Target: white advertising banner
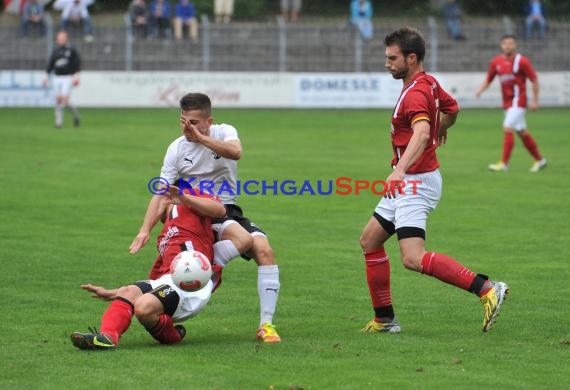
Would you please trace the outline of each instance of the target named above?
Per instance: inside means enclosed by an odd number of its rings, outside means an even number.
[[[79,107],[176,107],[181,96],[190,91],[208,93],[216,107],[237,108],[393,108],[402,87],[401,80],[395,80],[387,73],[309,73],[189,72],[96,72],[84,71],[81,76],[81,84],[72,91],[72,101]],[[0,107],[51,107],[55,99],[51,84],[46,89],[41,85],[45,75],[42,71],[0,71]],[[499,84],[497,79],[481,98],[475,98],[474,93],[486,76],[481,72],[467,73],[441,73],[436,75],[443,87],[456,97],[462,107],[501,107],[501,100]],[[541,106],[570,106],[570,72],[549,72],[538,74],[541,86],[540,101]]]

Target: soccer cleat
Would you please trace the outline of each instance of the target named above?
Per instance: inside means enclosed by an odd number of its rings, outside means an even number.
[[[489,164],[488,167],[489,170],[497,172],[502,171],[508,171],[508,166],[502,161],[500,161],[495,164]]]
[[[257,339],[261,340],[266,343],[277,343],[282,341],[276,330],[276,328],[273,324],[269,323],[264,323],[258,330],[256,335]]]
[[[76,347],[83,350],[108,350],[115,349],[116,346],[110,337],[104,334],[100,333],[87,333],[73,332],[70,337],[72,344]]]
[[[503,282],[492,282],[493,286],[486,294],[480,297],[480,300],[483,306],[484,312],[483,329],[482,327],[483,332],[488,332],[496,320],[499,314],[499,310],[501,306],[504,301],[509,290],[507,284]]]
[[[398,321],[394,318],[391,322],[378,322],[374,319],[368,322],[365,327],[361,329],[361,332],[370,333],[401,333],[401,327]]]
[[[547,160],[543,158],[543,159],[539,161],[535,161],[529,170],[529,172],[534,173],[538,172],[543,169],[547,166]]]
[[[175,325],[174,327],[178,332],[180,335],[180,340],[181,342],[184,338],[186,334],[186,330],[184,326],[182,325]]]
[[[80,118],[78,117],[74,117],[73,122],[74,127],[80,127]]]

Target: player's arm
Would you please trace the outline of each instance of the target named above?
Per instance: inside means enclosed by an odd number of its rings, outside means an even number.
[[[189,138],[192,142],[200,143],[222,157],[233,160],[240,160],[242,153],[242,146],[240,141],[235,133],[235,139],[226,140],[216,139],[202,133],[191,123],[184,118],[181,118],[181,122],[184,126],[185,133],[188,134]]]
[[[112,289],[110,290],[103,287],[90,284],[81,285],[81,288],[92,293],[91,297],[106,300],[111,300],[115,299],[117,295],[118,289]]]
[[[535,80],[531,81],[532,85],[532,96],[533,94],[532,100],[530,104],[530,109],[534,111],[534,110],[538,109],[539,105],[539,99],[540,87],[539,82],[537,77]]]
[[[133,254],[137,253],[150,239],[150,235],[153,227],[157,224],[166,209],[166,203],[162,201],[161,195],[154,195],[151,199],[147,208],[142,225],[137,235],[134,239],[129,248],[129,252]]]
[[[479,87],[475,93],[476,97],[480,97],[483,92],[490,86],[496,74],[496,70],[494,65],[494,61],[492,61],[489,66],[487,73],[486,78]]]
[[[74,48],[72,58],[73,84],[73,85],[77,86],[78,85],[80,80],[81,60],[79,53]]]
[[[422,118],[414,122],[412,125],[413,134],[403,154],[400,158],[392,173],[388,177],[386,180],[390,189],[385,196],[390,197],[388,198],[395,196],[397,183],[401,183],[404,178],[407,171],[418,159],[422,154],[428,144],[430,137],[430,122],[426,119]]]
[[[53,70],[55,66],[55,52],[53,52],[50,57],[48,64],[45,71],[46,73],[46,75],[42,83],[42,84],[45,88],[47,86],[49,81],[49,77]]]
[[[446,143],[447,139],[447,133],[448,129],[454,125],[456,121],[458,116],[458,112],[454,112],[452,113],[442,113],[440,120],[440,126],[438,132],[438,144],[441,145]]]
[[[171,186],[165,196],[168,203],[175,204],[181,204],[191,208],[201,215],[213,218],[223,218],[226,214],[226,209],[220,202],[214,199],[205,197],[197,197],[199,196],[180,194],[179,188],[175,186]]]

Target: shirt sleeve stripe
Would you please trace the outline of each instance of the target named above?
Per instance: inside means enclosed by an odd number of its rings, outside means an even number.
[[[429,117],[425,116],[421,116],[419,117],[418,117],[412,120],[411,124],[413,125],[415,123],[421,120],[425,120],[429,122],[430,122],[430,121]]]

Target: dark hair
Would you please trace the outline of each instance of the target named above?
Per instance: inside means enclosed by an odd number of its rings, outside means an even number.
[[[208,117],[211,116],[211,103],[210,99],[207,95],[200,93],[188,93],[181,98],[180,103],[180,107],[183,111],[200,110],[204,116]]]
[[[420,31],[411,27],[404,27],[393,32],[385,37],[384,42],[385,46],[398,45],[402,53],[406,56],[413,53],[417,56],[418,63],[422,62],[425,56],[426,48],[426,44],[425,39]]]
[[[501,37],[501,42],[506,39],[512,39],[516,41],[517,40],[515,35],[513,34],[506,34]]]

